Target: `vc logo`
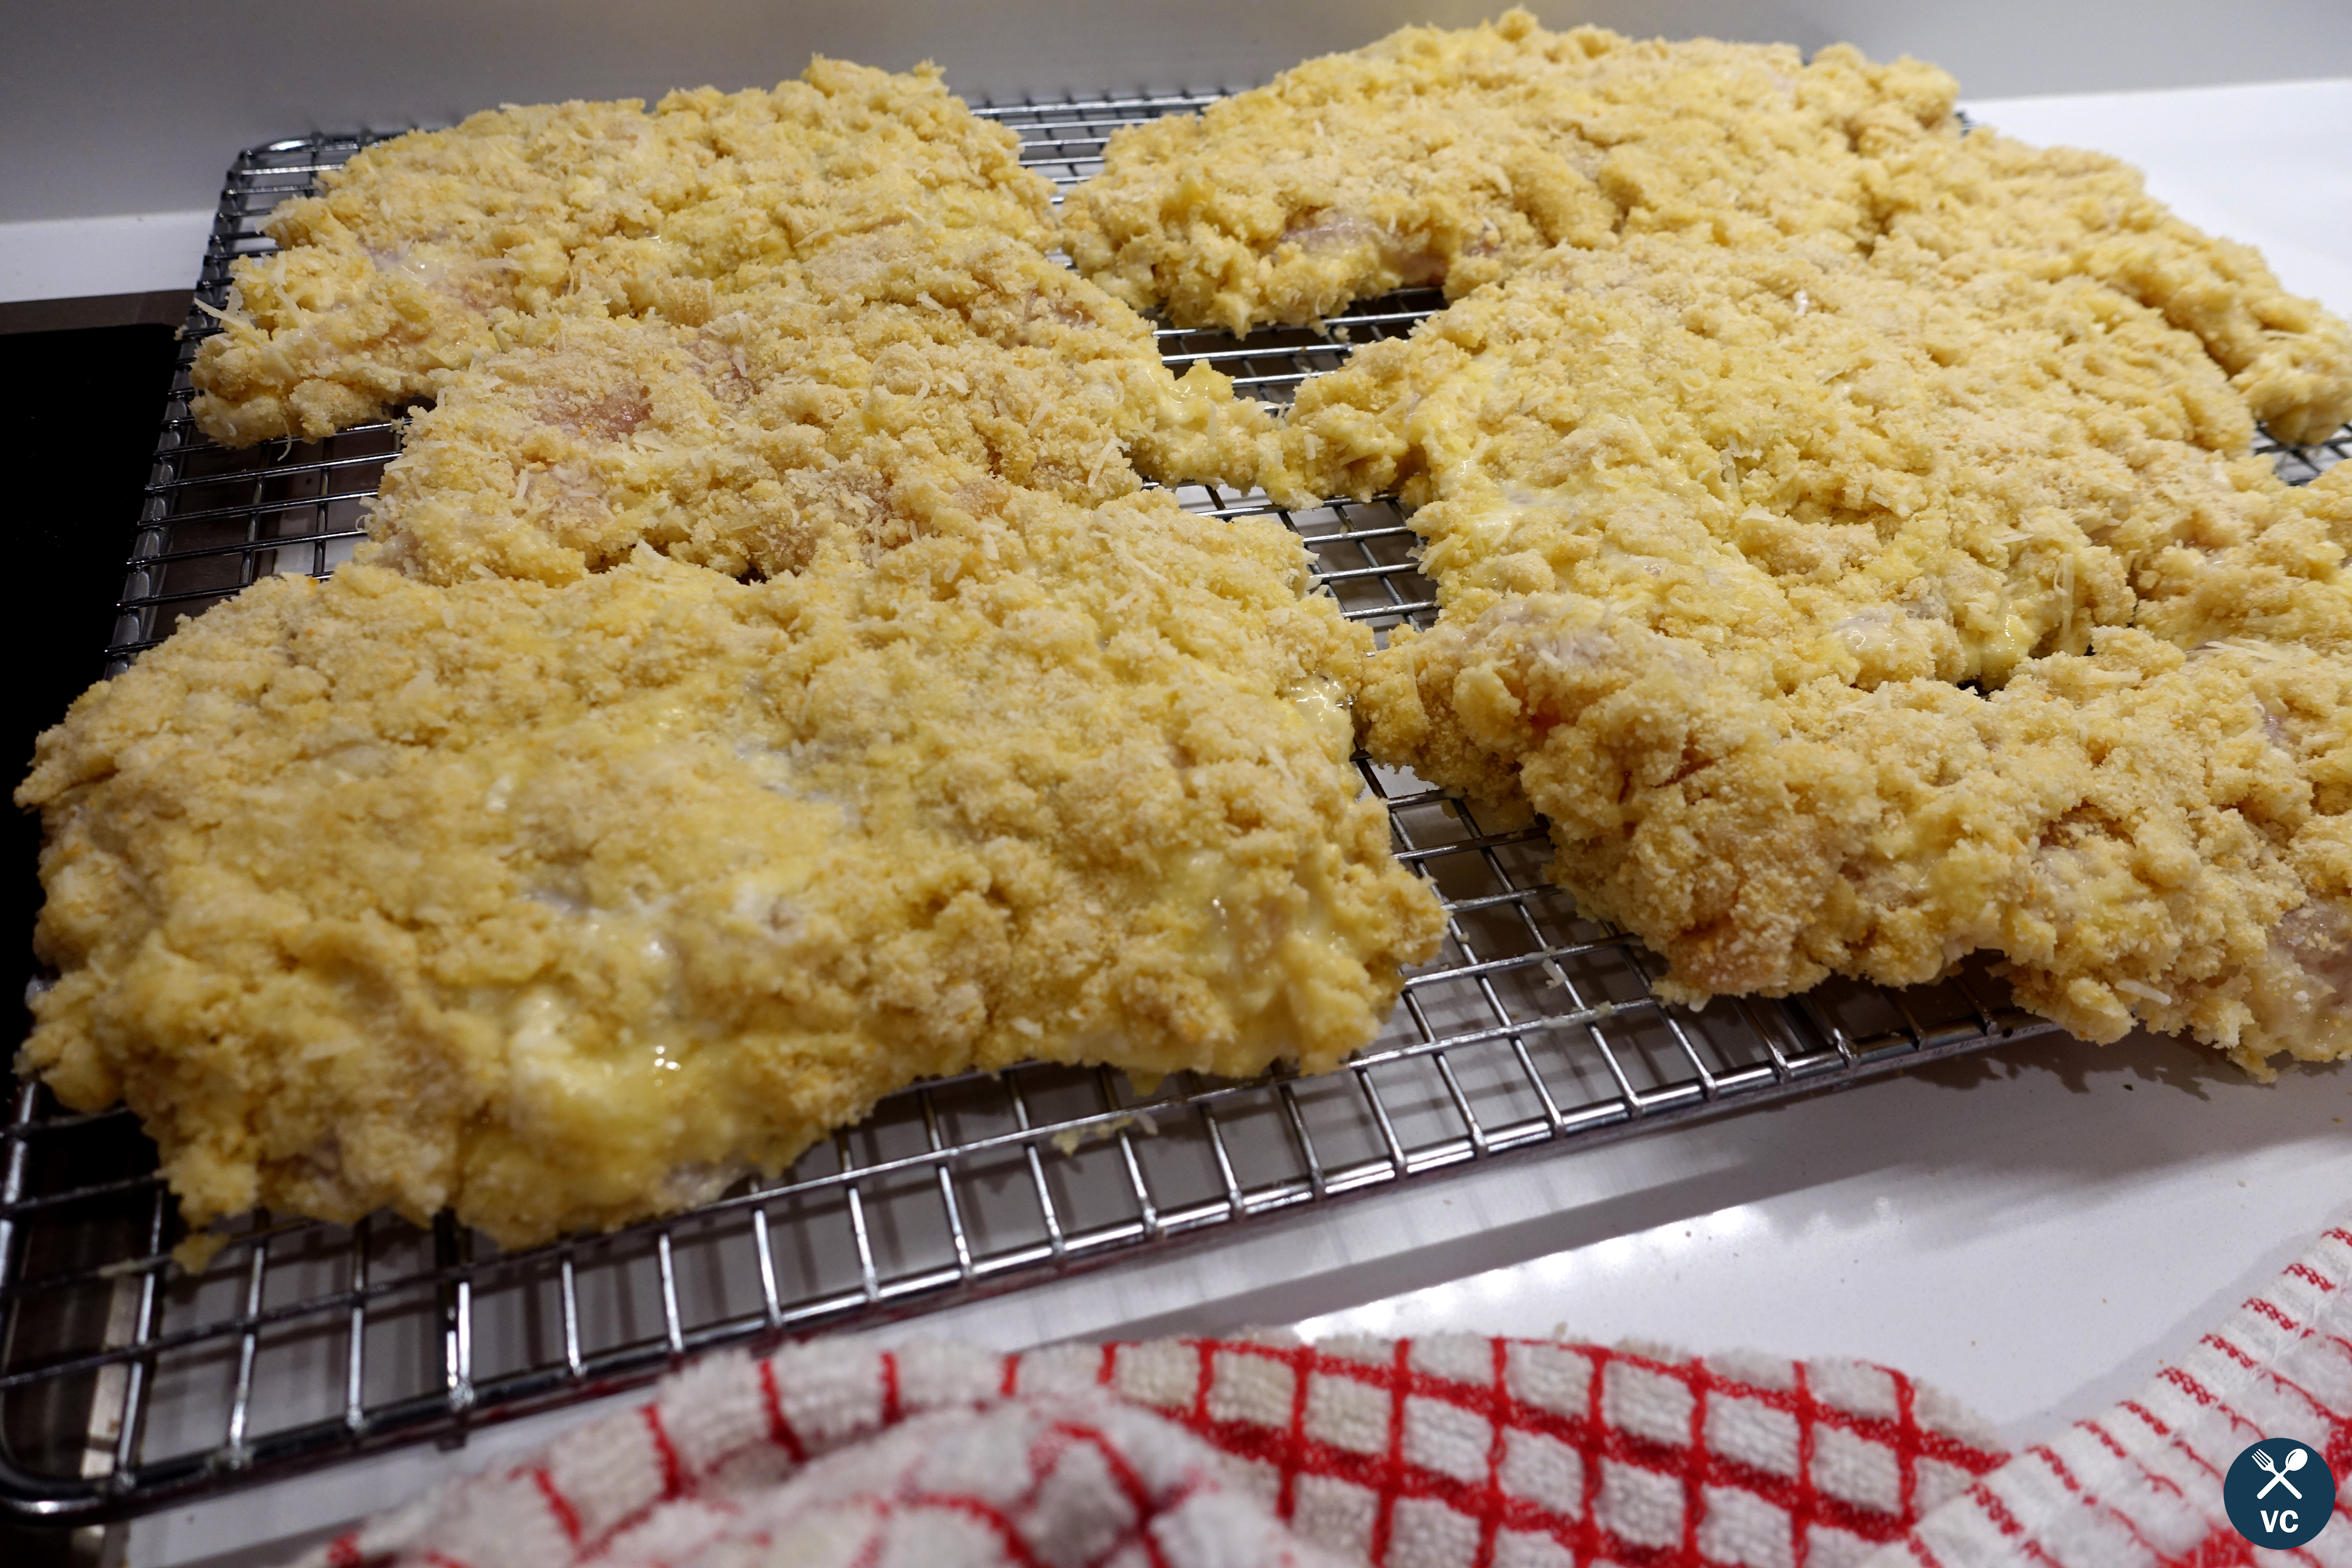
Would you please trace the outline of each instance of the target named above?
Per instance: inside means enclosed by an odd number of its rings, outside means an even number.
[[[2301,1547],[2316,1537],[2331,1519],[2336,1500],[2336,1479],[2321,1454],[2293,1438],[2265,1438],[2247,1447],[2234,1461],[2223,1479],[2223,1500],[2231,1525],[2253,1545],[2281,1550]]]

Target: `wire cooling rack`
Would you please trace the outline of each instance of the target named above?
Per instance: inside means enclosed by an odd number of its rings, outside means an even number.
[[[1461,801],[1360,761],[1393,819],[1395,848],[1445,900],[1448,934],[1439,959],[1413,973],[1383,1035],[1341,1072],[1234,1083],[1173,1077],[1145,1095],[1115,1073],[1037,1066],[932,1083],[898,1094],[789,1172],[677,1218],[510,1254],[447,1220],[424,1230],[379,1217],[349,1227],[255,1215],[199,1275],[167,1264],[178,1223],[149,1145],[126,1111],[67,1115],[37,1086],[18,1086],[0,1131],[0,1514],[55,1522],[100,1521],[562,1405],[646,1380],[701,1350],[899,1315],[1524,1151],[1573,1145],[1860,1078],[2047,1029],[1979,972],[1900,993],[1835,984],[1787,1002],[1723,1003],[1696,1015],[1654,1001],[1642,952],[1544,882],[1541,829],[1489,823]],[[329,573],[360,540],[362,511],[398,440],[391,424],[234,453],[203,440],[188,419],[187,364],[208,318],[192,313],[106,660],[116,670],[176,623],[271,573]],[[1344,612],[1378,628],[1432,618],[1435,608],[1396,507],[1377,501],[1278,514],[1307,540]],[[1255,395],[1276,399],[1366,339],[1403,332],[1438,303],[1424,293],[1359,306],[1318,333],[1160,333],[1171,365],[1208,359]],[[257,221],[374,137],[314,137],[251,150],[229,172],[196,298],[223,305],[234,258],[268,247]],[[1089,174],[1112,128],[1211,101],[1187,95],[994,108],[1036,165],[1065,184]],[[1262,497],[1187,488],[1179,499],[1211,518],[1274,511]],[[2347,453],[2348,431],[2323,447],[2279,454],[2289,479],[2305,479]]]

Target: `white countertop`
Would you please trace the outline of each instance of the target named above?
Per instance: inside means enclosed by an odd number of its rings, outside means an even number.
[[[2021,1441],[2120,1396],[2188,1346],[2352,1203],[2352,1067],[2302,1070],[2263,1089],[2198,1047],[2138,1037],[2105,1049],[2051,1037],[1832,1094],[1580,1151],[1519,1160],[1234,1233],[1176,1252],[936,1313],[888,1333],[956,1335],[1010,1349],[1060,1338],[1195,1331],[1304,1321],[1308,1331],[1423,1332],[1439,1327],[1664,1341],[1699,1351],[1747,1344],[1791,1354],[1855,1354],[1903,1367],[1973,1405]],[[2265,248],[2290,286],[2352,312],[2352,79],[2305,84],[1977,102],[1976,119],[2027,139],[2100,146],[2141,163],[2154,190],[2193,221]],[[455,1470],[488,1462],[583,1415],[576,1411],[485,1433],[454,1455],[415,1450],[141,1521],[130,1533],[132,1568],[212,1559],[255,1564]]]

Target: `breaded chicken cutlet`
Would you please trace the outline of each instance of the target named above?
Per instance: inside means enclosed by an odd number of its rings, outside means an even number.
[[[2147,195],[2136,171],[2095,153],[2031,148],[1988,132],[1961,133],[1952,78],[1914,59],[1877,65],[1842,45],[1803,59],[1790,47],[1633,39],[1591,26],[1554,33],[1516,10],[1491,25],[1453,31],[1409,26],[1359,51],[1313,59],[1193,116],[1170,117],[1114,133],[1100,174],[1068,194],[1063,240],[1078,268],[1137,309],[1163,308],[1177,323],[1245,331],[1265,322],[1303,324],[1403,285],[1440,284],[1454,300],[1520,271],[1557,247],[1606,248],[1623,237],[1666,233],[1713,245],[1876,253],[1882,236],[1900,236],[1952,268],[1968,258],[2001,270],[2092,278],[2125,292],[2199,337],[2278,437],[2315,441],[2352,414],[2352,335],[2310,302],[2285,293],[2252,250],[2199,233]]]
[[[750,584],[646,552],[562,588],[493,577],[442,588],[362,563],[326,581],[266,579],[80,698],[17,795],[46,820],[39,952],[58,971],[19,1063],[78,1108],[126,1100],[143,1120],[192,1226],[257,1205],[345,1221],[385,1205],[419,1221],[444,1206],[511,1247],[689,1205],[752,1168],[770,1172],[912,1079],[1037,1058],[1249,1075],[1280,1058],[1325,1069],[1372,1036],[1439,926],[1434,900],[1389,854],[1386,818],[1351,770],[1352,728],[1333,679],[1365,643],[1327,601],[1302,598],[1303,548],[1271,521],[1203,527],[1158,491],[1089,507],[1020,491],[1000,519],[929,533],[867,562],[835,549],[803,572]]]
[[[1559,244],[1601,246],[1620,232],[1699,227],[1717,238],[1769,244],[1789,237],[1859,238],[1873,228],[1873,191],[1853,142],[1869,126],[1906,137],[1950,119],[1951,79],[1913,60],[1878,67],[1842,46],[1805,61],[1791,47],[1631,40],[1599,27],[1551,33],[1521,10],[1494,24],[1455,30],[1408,26],[1359,51],[1315,58],[1192,116],[1171,116],[1113,132],[1100,174],[1070,191],[1062,217],[1063,241],[1078,269],[1137,309],[1162,307],[1178,324],[1243,332],[1266,323],[1308,324],[1350,302],[1409,285],[1439,284],[1454,298],[1517,271]]]
[[[1064,219],[1071,254],[1121,297],[1196,322],[1302,321],[1402,283],[1440,282],[1457,301],[1416,330],[1301,386],[1267,489],[1286,504],[1401,489],[1444,608],[1437,629],[1378,656],[1359,711],[1376,757],[1552,818],[1556,879],[1667,955],[1666,995],[1796,991],[1832,972],[1915,983],[1980,947],[2003,952],[2028,1004],[2098,1039],[2141,1021],[2195,1031],[2258,1073],[2268,1056],[2351,1052],[2352,870],[2339,847],[2337,662],[2352,651],[2351,486],[2290,492],[2250,450],[2256,418],[2290,441],[2315,439],[2352,414],[2352,331],[2279,286],[2254,253],[2180,224],[2114,160],[1961,132],[1949,79],[1924,65],[1716,44],[1636,43],[1591,28],[1553,35],[1517,12],[1489,28],[1404,31],[1184,119],[1122,133]],[[1535,177],[1543,148],[1577,176]]]
[[[1386,821],[1352,771],[1346,689],[1370,640],[1307,589],[1304,549],[1271,522],[1203,523],[1140,482],[1246,470],[1276,453],[1268,416],[1209,369],[1172,380],[1135,314],[1045,256],[1046,184],[936,82],[822,61],[779,91],[509,110],[385,145],[272,221],[286,251],[244,267],[226,330],[200,351],[198,422],[226,442],[323,431],[422,398],[353,563],[323,586],[268,581],[178,632],[50,731],[18,800],[45,811],[43,954],[60,973],[17,1065],[79,1106],[125,1098],[143,1119],[193,1226],[257,1205],[343,1220],[384,1205],[420,1220],[444,1205],[511,1246],[683,1207],[799,1150],[918,1078],[1037,1058],[1246,1075],[1282,1058],[1320,1070],[1371,1038],[1442,924],[1435,899],[1388,855]]]
[[[558,315],[509,324],[498,348],[443,382],[437,404],[411,422],[368,521],[383,562],[433,581],[456,582],[482,572],[560,583],[625,559],[638,542],[734,575],[800,571],[827,536],[887,549],[960,514],[1000,507],[1009,486],[1091,503],[1135,492],[1144,474],[1173,483],[1255,472],[1273,422],[1207,364],[1172,379],[1143,321],[1029,245],[986,231],[893,224],[837,240],[812,260],[727,296],[725,311],[698,322]]]
[[[194,419],[206,433],[232,447],[293,435],[310,438],[430,399],[443,378],[493,345],[500,319],[571,310],[695,323],[724,310],[717,299],[734,284],[815,255],[833,240],[891,224],[989,230],[1036,245],[1050,235],[1050,183],[1020,166],[1015,135],[969,112],[928,66],[899,75],[821,58],[775,90],[672,92],[647,112],[636,100],[486,110],[446,131],[413,133],[364,151],[321,178],[322,194],[286,201],[262,225],[281,250],[236,262],[225,331],[202,343],[193,368]]]
[[[2246,397],[2200,341],[2111,286],[1964,252],[1949,259],[1890,234],[1865,258],[1839,246],[1745,247],[1651,234],[1592,252],[1567,247],[1302,387],[1285,435],[1294,469],[1273,483],[1278,498],[1401,489],[1444,611],[1428,636],[1402,632],[1376,659],[1360,703],[1373,754],[1480,795],[1524,799],[1551,820],[1557,880],[1667,957],[1666,995],[1793,992],[1835,972],[1896,984],[1927,980],[1979,948],[2005,954],[2023,1002],[2090,1038],[2115,1038],[2135,1020],[2196,1032],[2257,1072],[2273,1053],[2326,1058],[2352,1050],[2346,935],[2352,935],[2352,483],[2288,488],[2256,457]]]
[[[2064,147],[2035,148],[1981,127],[1959,136],[1948,126],[1931,135],[1869,139],[1884,235],[1871,242],[1871,261],[1933,286],[1951,286],[1980,272],[2095,280],[2160,313],[2168,323],[2195,336],[2257,418],[2280,440],[2301,444],[2323,440],[2352,416],[2352,330],[2313,300],[2288,293],[2253,248],[2195,229],[2147,194],[2137,170],[2103,154]]]

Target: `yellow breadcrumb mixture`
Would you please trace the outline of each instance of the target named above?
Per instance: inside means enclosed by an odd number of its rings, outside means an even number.
[[[345,1221],[383,1206],[420,1221],[445,1205],[509,1247],[689,1205],[752,1168],[771,1172],[909,1079],[1036,1058],[1249,1075],[1283,1058],[1324,1070],[1374,1034],[1439,924],[1434,900],[1390,857],[1385,814],[1360,795],[1333,672],[1360,655],[1364,634],[1300,592],[1304,550],[1271,521],[1202,527],[1157,493],[1088,508],[1024,495],[1013,520],[915,541],[870,565],[830,552],[804,573],[750,584],[649,552],[561,588],[497,578],[439,588],[373,566],[261,583],[79,699],[17,797],[47,822],[38,952],[59,971],[19,1063],[79,1108],[125,1099],[142,1117],[194,1226],[254,1205]]]
[[[1136,491],[1139,469],[1171,483],[1255,472],[1273,422],[1207,364],[1171,379],[1142,320],[1029,246],[983,230],[938,230],[898,224],[838,242],[786,278],[728,295],[724,312],[695,321],[551,316],[514,323],[411,425],[369,521],[384,561],[435,581],[459,581],[480,571],[560,583],[625,559],[638,541],[731,574],[801,570],[821,539],[838,534],[880,549],[994,505],[1009,486],[1094,502]]]
[[[271,220],[280,254],[242,265],[226,329],[199,352],[197,419],[225,442],[324,431],[426,397],[383,483],[361,558],[323,586],[268,581],[180,630],[47,734],[20,802],[45,813],[43,957],[59,972],[19,1062],[76,1106],[133,1105],[194,1226],[257,1205],[344,1220],[384,1205],[419,1220],[445,1206],[510,1246],[682,1208],[798,1152],[916,1079],[1033,1058],[1251,1075],[1281,1059],[1324,1070],[1373,1037],[1442,926],[1436,899],[1389,855],[1387,821],[1353,771],[1349,686],[1371,643],[1309,590],[1304,547],[1275,522],[1199,520],[1143,480],[1225,477],[1279,458],[1271,418],[1209,368],[1172,379],[1143,320],[1045,255],[1048,186],[937,82],[823,61],[778,91],[504,110],[382,145]]]
[[[1620,232],[1692,228],[1765,245],[1788,237],[1855,239],[1870,230],[1874,197],[1866,164],[1851,145],[1866,126],[1910,133],[1948,121],[1954,89],[1945,74],[1909,59],[1881,67],[1840,46],[1804,61],[1792,47],[1630,39],[1599,27],[1551,33],[1521,10],[1489,25],[1455,30],[1408,26],[1361,50],[1313,59],[1202,111],[1121,129],[1108,140],[1103,173],[1071,192],[1063,216],[1064,242],[1078,268],[1134,306],[1163,305],[1177,322],[1243,332],[1265,322],[1308,323],[1353,300],[1408,285],[1441,283],[1453,298],[1513,274],[1559,245],[1596,246]]]
[[[2099,153],[2032,148],[1981,131],[1962,135],[1951,78],[1914,59],[1877,65],[1841,45],[1804,60],[1790,47],[1635,39],[1591,26],[1553,33],[1515,10],[1490,25],[1459,30],[1406,27],[1361,50],[1311,60],[1193,116],[1171,117],[1114,133],[1100,174],[1071,193],[1062,219],[1064,243],[1080,269],[1136,308],[1164,307],[1177,322],[1244,331],[1265,322],[1310,323],[1353,300],[1410,284],[1441,284],[1452,299],[1515,275],[1556,248],[1604,249],[1629,237],[1672,234],[1699,244],[1874,255],[1885,236],[1937,254],[1946,268],[2091,278],[2129,294],[2199,336],[2275,434],[2289,441],[2318,440],[2352,415],[2352,333],[2312,302],[2285,293],[2252,249],[2201,234],[2147,195],[2136,171]]]
[[[234,447],[292,435],[312,438],[431,397],[445,378],[492,345],[501,318],[565,311],[688,318],[713,313],[715,294],[815,256],[834,241],[889,225],[987,230],[1035,245],[1049,237],[1051,184],[1019,165],[1015,134],[970,113],[928,66],[899,75],[818,58],[800,79],[772,90],[672,92],[647,112],[638,100],[564,103],[484,111],[446,131],[409,134],[364,151],[321,179],[322,194],[281,203],[262,226],[282,249],[236,262],[225,331],[204,342],[193,369],[194,417],[208,435]]]
[[[1557,880],[1669,959],[1666,994],[1785,994],[1838,972],[1894,984],[1925,982],[1978,949],[2004,954],[2021,1001],[2088,1037],[2188,1027],[2255,1070],[2273,1053],[2324,1058],[2352,1052],[2352,1012],[2337,1005],[2352,910],[2352,483],[2287,487],[2256,457],[2246,395],[2200,341],[2117,288],[1885,235],[1866,258],[1841,246],[1747,247],[1654,234],[1552,255],[1302,388],[1286,426],[1283,498],[1402,489],[1444,612],[1431,635],[1399,634],[1376,659],[1361,700],[1373,754],[1482,795],[1529,805],[1550,819]]]

